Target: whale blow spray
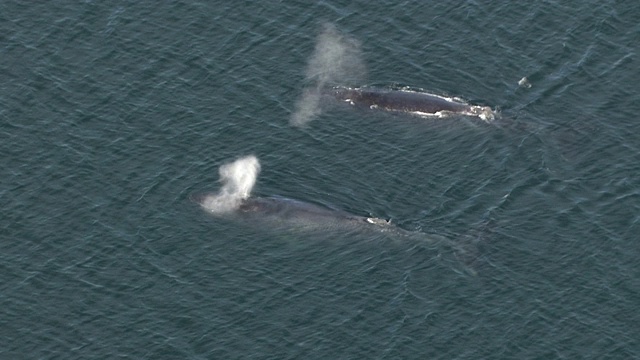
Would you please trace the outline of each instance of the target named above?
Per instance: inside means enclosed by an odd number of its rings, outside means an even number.
[[[255,156],[251,155],[239,159],[231,163],[222,165],[219,169],[220,180],[223,184],[220,190],[217,194],[211,194],[204,197],[200,203],[203,208],[213,213],[224,213],[231,212],[239,208],[243,200],[249,198],[261,168],[259,161]]]
[[[331,24],[325,24],[322,31],[317,40],[314,51],[307,65],[306,74],[306,81],[311,84],[305,88],[295,106],[295,110],[290,119],[290,123],[295,126],[302,126],[308,123],[321,112],[320,104],[321,90],[327,85],[334,85],[338,83],[351,82],[362,82],[366,77],[366,67],[363,61],[360,43],[355,39],[342,34]]]

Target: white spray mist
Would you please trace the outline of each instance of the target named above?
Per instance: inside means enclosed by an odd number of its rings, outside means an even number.
[[[249,197],[254,186],[261,167],[258,160],[255,156],[251,155],[239,159],[231,163],[222,165],[219,169],[220,181],[224,184],[217,194],[208,195],[202,199],[201,206],[207,210],[214,213],[224,213],[236,210],[241,204],[243,200]]]
[[[306,71],[306,81],[311,84],[303,90],[302,94],[296,103],[295,110],[290,119],[291,124],[295,126],[303,126],[312,120],[321,112],[320,101],[322,90],[325,86],[344,84],[350,82],[362,82],[366,77],[366,67],[363,61],[360,43],[356,39],[343,35],[331,24],[325,24],[322,31],[317,40],[314,51],[308,63]]]

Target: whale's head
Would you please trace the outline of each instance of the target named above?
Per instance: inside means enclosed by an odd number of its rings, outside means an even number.
[[[484,121],[488,123],[492,122],[495,118],[496,114],[490,107],[486,106],[470,106],[470,110],[471,114],[478,117]]]

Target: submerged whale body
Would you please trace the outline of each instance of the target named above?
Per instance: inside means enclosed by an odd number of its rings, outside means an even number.
[[[380,218],[359,216],[340,210],[332,209],[309,203],[287,198],[286,197],[256,197],[245,199],[240,205],[237,211],[240,215],[247,217],[257,216],[275,218],[290,224],[311,225],[316,225],[334,227],[347,227],[370,226],[378,227],[382,228],[391,226],[389,222]]]
[[[211,207],[212,201],[216,197],[215,193],[206,195],[192,196],[192,200],[200,204],[203,209],[215,216],[235,220],[254,226],[271,228],[289,231],[302,231],[321,232],[340,231],[363,233],[383,233],[394,238],[403,237],[415,237],[425,240],[425,234],[402,229],[381,218],[361,216],[344,211],[325,207],[293,199],[278,196],[266,197],[250,197],[241,200],[237,207],[221,212]]]
[[[270,197],[250,197],[242,200],[237,209],[230,214],[239,220],[260,226],[265,225],[294,230],[329,231],[334,230],[358,231],[367,230],[373,230],[377,232],[404,233],[405,231],[396,227],[386,220],[378,218],[355,215],[342,210],[333,209],[301,201],[278,196]]]
[[[338,100],[347,102],[352,105],[356,106],[382,110],[409,113],[428,116],[444,116],[455,114],[478,117],[485,121],[490,121],[494,119],[494,114],[490,107],[471,105],[457,101],[453,99],[423,92],[401,89],[397,89],[370,87],[358,87],[354,88],[338,86],[330,89],[327,93]]]

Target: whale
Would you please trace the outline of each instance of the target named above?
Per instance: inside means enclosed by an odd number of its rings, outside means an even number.
[[[355,215],[345,211],[326,207],[294,199],[277,196],[269,197],[253,197],[245,199],[240,205],[237,211],[241,216],[248,217],[253,217],[258,216],[262,218],[267,217],[277,219],[281,222],[304,227],[310,227],[321,226],[325,228],[338,228],[353,229],[361,227],[368,227],[383,230],[388,230],[393,227],[389,221],[379,218]]]
[[[372,216],[360,215],[331,207],[280,196],[270,196],[264,197],[252,195],[252,191],[261,168],[259,161],[255,156],[249,155],[220,166],[219,170],[222,186],[217,193],[194,193],[189,196],[190,200],[196,203],[206,212],[217,218],[229,221],[243,228],[249,227],[262,233],[264,231],[288,239],[310,238],[321,239],[355,239],[368,240],[372,239],[399,244],[408,239],[409,243],[426,245],[431,248],[439,248],[441,244],[452,249],[457,245],[445,236],[424,232],[420,230],[407,230],[384,219]],[[461,253],[460,259],[473,259],[476,252],[469,250]]]
[[[443,237],[418,231],[407,230],[397,226],[389,220],[371,216],[358,215],[342,210],[328,207],[290,198],[275,195],[263,197],[257,196],[251,196],[243,199],[233,207],[221,212],[216,210],[217,206],[211,202],[217,202],[219,195],[215,194],[197,194],[190,197],[192,201],[197,203],[207,212],[215,217],[228,220],[246,226],[259,229],[267,229],[281,233],[306,234],[330,234],[341,236],[346,234],[372,236],[379,236],[394,241],[408,240],[413,239],[430,245],[446,241]]]
[[[335,209],[311,203],[280,196],[259,197],[253,196],[240,200],[236,206],[224,212],[220,212],[210,209],[216,209],[210,203],[216,200],[216,194],[192,195],[191,200],[197,203],[208,212],[216,216],[234,219],[261,226],[268,225],[275,227],[285,227],[290,229],[315,231],[320,230],[360,230],[369,229],[377,231],[406,235],[412,232],[398,228],[387,220],[375,217],[356,215],[339,209]]]
[[[365,87],[356,87],[334,86],[324,91],[324,94],[357,107],[387,111],[407,113],[422,116],[444,117],[454,115],[477,117],[486,122],[490,122],[495,118],[495,114],[490,107],[467,104],[456,99],[404,88],[400,89],[363,86]]]
[[[303,236],[309,235],[334,238],[354,237],[360,238],[364,237],[379,240],[386,240],[392,243],[401,244],[408,241],[414,244],[422,244],[434,250],[441,247],[449,248],[462,270],[469,275],[477,276],[480,256],[477,243],[481,241],[481,235],[477,235],[473,238],[466,233],[459,243],[442,235],[417,231],[407,230],[397,226],[390,221],[376,217],[356,215],[349,212],[280,196],[257,197],[253,196],[244,199],[232,210],[222,212],[212,211],[210,202],[217,194],[191,195],[191,200],[199,204],[206,211],[218,218],[223,218],[241,225],[262,231],[266,230],[278,234],[285,234]]]

